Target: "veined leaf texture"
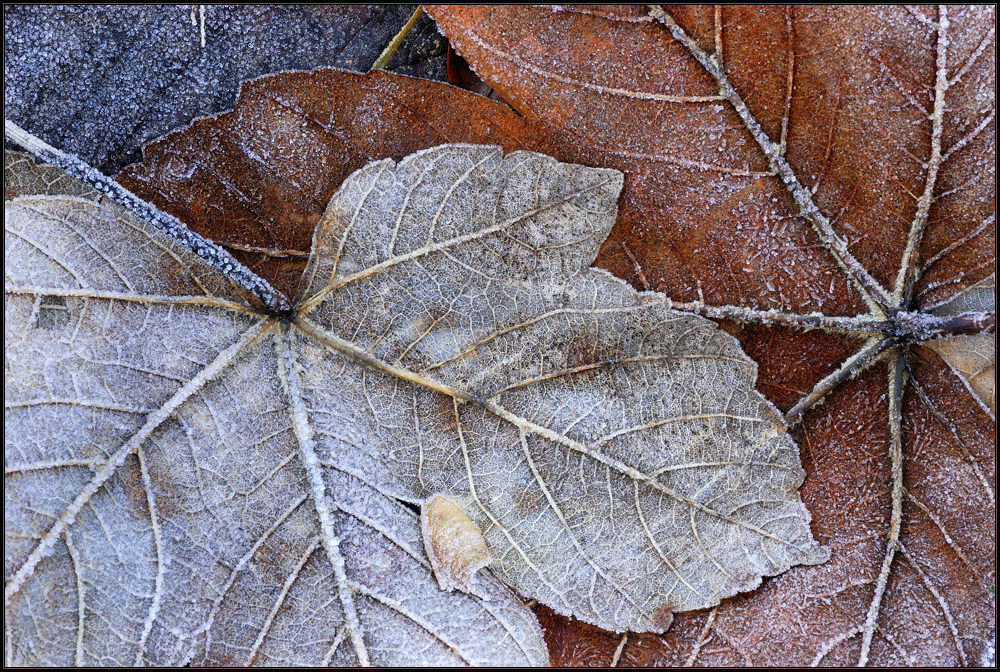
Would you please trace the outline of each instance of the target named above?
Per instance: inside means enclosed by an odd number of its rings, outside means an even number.
[[[445,85],[384,73],[292,72],[245,82],[233,112],[203,119],[144,148],[145,161],[119,176],[121,183],[216,241],[281,291],[295,296],[309,252],[311,232],[343,178],[369,162],[447,143],[484,143],[543,152],[563,161],[619,169],[625,174],[618,219],[595,262],[638,287],[664,290],[676,309],[720,319],[758,366],[757,389],[786,414],[807,475],[801,491],[815,537],[832,551],[829,563],[799,567],[710,609],[676,613],[667,633],[614,635],[534,604],[554,663],[607,665],[968,664],[989,660],[995,620],[994,314],[995,224],[995,17],[987,7],[704,7],[428,8],[453,46],[508,103],[496,103]],[[109,171],[135,158],[146,139],[229,105],[240,79],[280,67],[307,68],[323,62],[363,70],[381,47],[365,44],[404,21],[408,12],[329,7],[284,14],[205,7],[205,47],[198,51],[198,11],[89,9],[80,14],[42,8],[6,8],[6,111],[34,132]],[[425,60],[421,39],[442,59],[435,23],[423,15],[389,68]],[[58,170],[24,181],[22,162],[4,173],[17,193],[68,193]],[[39,303],[39,324],[57,326],[67,313],[53,296]],[[273,20],[276,39],[257,40],[255,30]],[[317,54],[296,46],[327,34]],[[216,57],[233,48],[239,53],[221,68]],[[129,72],[141,82],[118,87]]]
[[[995,312],[992,300],[959,316],[938,314],[950,300],[996,273],[995,8],[981,6],[665,6],[426,7],[452,45],[482,79],[529,121],[547,123],[608,155],[602,163],[627,174],[619,219],[596,263],[639,286],[660,289],[693,310],[725,321],[760,368],[758,388],[785,413],[800,446],[808,476],[801,494],[813,515],[813,533],[833,551],[829,564],[799,569],[712,610],[677,618],[668,638],[599,638],[557,619],[546,619],[554,660],[676,665],[991,665],[995,638],[995,416],[981,383],[991,382]]]
[[[26,663],[283,663],[546,662],[545,649],[531,612],[490,577],[479,595],[439,592],[421,547],[417,521],[406,507],[439,493],[460,504],[490,544],[492,572],[523,594],[612,630],[662,631],[675,611],[709,606],[795,564],[823,562],[828,553],[812,539],[797,488],[805,475],[779,413],[753,389],[755,369],[732,338],[706,319],[671,311],[662,295],[638,292],[589,264],[614,221],[622,174],[489,146],[444,145],[395,162],[376,161],[345,180],[317,228],[302,291],[288,315],[258,313],[226,275],[117,206],[69,196],[24,196],[7,205],[7,462],[8,606],[13,660]],[[65,627],[46,628],[47,646],[33,646],[38,611]]]

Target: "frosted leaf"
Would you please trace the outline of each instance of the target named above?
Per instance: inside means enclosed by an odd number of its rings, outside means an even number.
[[[931,341],[925,344],[940,355],[959,377],[981,405],[994,417],[996,412],[995,385],[995,334],[960,335]],[[938,316],[955,315],[965,312],[995,312],[995,273],[982,281],[958,294],[949,300],[934,307],[931,312]]]
[[[549,660],[535,618],[516,596],[490,576],[480,580],[482,598],[439,590],[422,549],[418,521],[411,511],[352,476],[309,460],[309,437],[295,421],[295,376],[281,356],[285,337],[278,321],[253,312],[227,278],[160,232],[118,208],[71,197],[42,196],[8,201],[5,216],[6,367],[5,450],[5,590],[8,662],[19,665],[163,665],[210,664],[350,665],[545,664]]]
[[[226,276],[120,208],[69,197],[44,196],[11,200],[6,211],[7,509],[6,593],[10,659],[18,664],[343,664],[544,664],[548,657],[534,616],[495,577],[556,609],[612,630],[663,631],[675,611],[710,606],[798,563],[823,563],[828,552],[813,539],[797,490],[805,474],[779,414],[754,390],[756,368],[730,337],[703,318],[672,312],[660,294],[641,293],[589,265],[614,221],[621,173],[561,163],[540,154],[469,145],[446,145],[393,161],[374,162],[345,180],[317,229],[303,290],[291,315],[271,316],[252,309]],[[436,493],[458,504],[484,536],[492,563],[475,578],[475,595],[439,590],[410,509]]]
[[[320,457],[399,499],[419,504],[434,493],[459,502],[489,543],[492,570],[520,593],[611,631],[664,631],[674,611],[708,607],[798,563],[823,563],[828,553],[809,534],[809,514],[796,493],[805,475],[779,413],[753,389],[757,370],[733,339],[707,320],[669,310],[661,293],[639,293],[605,272],[588,268],[614,221],[622,176],[616,171],[564,164],[541,154],[519,151],[504,157],[497,146],[447,145],[413,154],[396,165],[390,159],[371,164],[345,180],[316,229],[295,338],[309,366],[302,378]]]

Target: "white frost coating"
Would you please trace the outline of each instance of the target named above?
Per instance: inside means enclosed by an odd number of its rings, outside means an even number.
[[[169,561],[163,555],[164,546],[161,536],[161,529],[151,482],[147,465],[140,446],[136,451],[139,459],[143,488],[145,492],[154,539],[154,545],[156,552],[157,568],[152,601],[144,625],[135,659],[134,666],[142,666],[146,643],[155,621],[159,613],[163,592],[164,570]],[[79,634],[82,638],[83,630],[81,626]]]
[[[302,505],[318,490],[344,506],[326,508],[339,535],[343,585],[366,585],[385,602],[353,596],[372,662],[379,665],[474,663],[478,665],[546,664],[548,655],[534,615],[492,577],[483,577],[491,602],[439,591],[420,549],[418,521],[400,504],[302,454],[294,425],[309,432],[290,404],[277,348],[278,328],[249,308],[227,278],[154,228],[113,205],[46,195],[7,203],[5,248],[6,474],[7,651],[10,664],[85,665],[320,664],[357,665],[361,660],[352,647],[333,641],[349,633],[335,578],[324,555],[308,551],[324,531],[316,507]],[[46,638],[46,647],[35,646],[39,633]]]
[[[320,539],[316,539],[303,554],[299,562],[286,579],[276,600],[265,622],[252,646],[244,665],[248,667],[253,664],[261,647],[270,631],[276,616],[283,606],[292,587],[298,578],[305,564],[311,559],[314,552],[322,543]]]
[[[317,10],[306,5],[213,5],[207,18],[206,49],[199,48],[199,28],[191,29],[189,5],[164,5],[30,6],[10,7],[5,17],[5,115],[66,151],[76,154],[109,176],[139,159],[142,148],[209,112],[232,110],[239,90],[264,74],[329,67],[363,73],[370,70],[386,41],[399,32],[413,10],[403,5],[341,5]],[[432,53],[409,53],[403,61],[409,67],[432,57]],[[74,101],[75,119],[66,120],[67,95]],[[185,76],[176,76],[181,66]]]
[[[302,401],[298,367],[287,330],[282,338],[277,340],[279,368],[283,380],[286,381],[293,427],[299,444],[304,466],[310,481],[312,497],[320,522],[322,543],[335,575],[341,604],[350,636],[361,666],[370,666],[370,661],[354,601],[347,579],[344,560],[338,548],[340,543],[333,526],[331,504],[327,496],[321,468],[314,451],[312,429]]]
[[[10,121],[5,120],[5,136],[29,151],[43,161],[49,162],[107,196],[123,207],[172,238],[178,244],[197,255],[208,264],[225,274],[233,282],[259,298],[264,305],[273,310],[282,310],[288,307],[287,299],[267,282],[253,273],[233,257],[229,252],[191,230],[176,218],[143,201],[112,179],[107,177],[84,163],[77,157],[63,152],[42,141]]]

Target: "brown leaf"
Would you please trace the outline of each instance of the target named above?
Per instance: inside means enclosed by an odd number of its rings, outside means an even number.
[[[834,548],[830,564],[793,570],[711,611],[681,615],[663,638],[637,637],[626,643],[619,660],[673,664],[976,664],[992,640],[995,574],[994,421],[941,359],[916,344],[941,334],[919,331],[931,310],[995,270],[994,15],[989,8],[691,7],[640,12],[594,8],[478,7],[428,7],[446,36],[480,76],[528,119],[548,122],[609,154],[606,163],[627,174],[620,219],[596,263],[641,286],[648,284],[699,312],[749,323],[731,327],[760,368],[759,388],[794,420],[818,400],[825,402],[805,415],[797,435],[809,475],[802,491],[818,539]],[[549,628],[554,664],[608,664],[619,641],[595,637],[564,623]],[[855,351],[861,364],[886,361],[847,380]],[[802,334],[782,325],[819,326],[818,331]],[[991,317],[967,329],[989,328]],[[783,317],[748,310],[779,310]],[[836,316],[859,316],[842,324]]]

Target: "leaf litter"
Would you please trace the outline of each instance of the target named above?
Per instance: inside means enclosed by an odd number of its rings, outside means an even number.
[[[557,14],[535,7],[426,7],[476,73],[531,121],[547,123],[607,152],[606,164],[627,174],[620,221],[596,262],[639,286],[663,289],[682,308],[723,320],[761,367],[760,387],[784,410],[802,448],[808,478],[801,494],[813,513],[816,536],[834,550],[830,564],[796,569],[753,594],[677,619],[668,637],[634,637],[624,646],[557,618],[543,617],[555,664],[604,664],[614,656],[631,664],[702,665],[874,664],[969,664],[991,649],[995,624],[995,420],[987,390],[977,391],[970,379],[991,380],[994,301],[956,316],[934,308],[992,275],[995,255],[995,12],[985,8],[650,6],[638,14],[572,6]],[[978,338],[960,365],[932,352]]]
[[[138,199],[123,198],[118,186],[10,125],[7,135],[58,165],[72,168],[128,207],[65,196],[24,196],[7,204],[7,425],[7,569],[8,650],[18,663],[288,664],[545,663],[548,656],[534,617],[513,594],[480,572],[476,596],[438,590],[420,543],[420,526],[407,507],[439,494],[456,503],[483,533],[491,554],[490,571],[523,594],[612,630],[663,631],[676,611],[709,606],[797,563],[822,563],[828,554],[809,534],[809,515],[796,493],[805,473],[779,413],[754,390],[755,367],[732,338],[701,317],[671,311],[662,295],[637,292],[606,273],[587,268],[615,219],[621,173],[558,162],[541,154],[474,145],[443,145],[405,158],[371,163],[344,181],[317,227],[301,293],[290,310],[280,309],[267,282],[247,276],[226,253]],[[41,319],[54,299],[69,319]],[[61,625],[39,630],[29,611]]]
[[[738,655],[742,654],[744,661],[750,661],[750,656],[758,656],[754,652],[752,641],[746,636],[744,625],[732,619],[733,611],[730,607],[738,607],[740,614],[746,614],[746,624],[753,628],[753,613],[764,610],[778,618],[770,618],[769,623],[772,622],[778,627],[754,628],[755,633],[769,633],[769,651],[775,652],[786,651],[782,647],[782,633],[780,629],[781,617],[782,612],[790,612],[788,605],[780,602],[769,603],[767,597],[774,594],[771,588],[776,588],[780,585],[785,587],[792,586],[794,591],[798,582],[794,580],[790,583],[783,581],[770,583],[767,590],[759,594],[755,593],[749,601],[751,607],[755,602],[759,604],[751,611],[746,610],[748,600],[742,599],[733,601],[720,611],[712,610],[707,621],[701,615],[701,621],[705,621],[703,629],[696,614],[694,619],[682,619],[672,630],[670,639],[661,639],[657,640],[665,643],[669,641],[671,646],[678,647],[679,662],[684,662],[685,658],[688,664],[697,659],[703,642],[708,641],[709,645],[702,650],[704,661],[709,662],[713,660],[720,662],[725,658],[720,658],[720,652],[728,650]],[[922,577],[924,589],[929,589],[933,598],[944,612],[945,618],[938,622],[923,620],[924,626],[917,625],[918,621],[913,621],[914,632],[925,629],[929,632],[936,632],[945,621],[951,624],[952,635],[956,640],[959,655],[963,661],[965,660],[960,637],[966,638],[966,647],[968,647],[969,637],[976,639],[974,635],[958,634],[969,630],[970,617],[974,621],[977,607],[964,600],[962,591],[967,589],[962,587],[957,575],[948,568],[940,566],[941,556],[937,549],[931,550],[927,543],[932,540],[921,530],[921,536],[911,537],[903,551],[903,560],[894,573],[897,581],[902,577],[906,586],[911,576],[917,576]],[[914,390],[919,393],[920,401],[912,410],[914,420],[919,422],[924,436],[928,435],[928,431],[936,425],[944,429],[946,436],[949,432],[958,440],[971,440],[970,447],[975,451],[980,441],[975,428],[976,422],[970,422],[970,417],[963,413],[961,408],[942,401],[941,395],[944,391],[947,398],[946,389],[941,386],[938,381],[947,379],[947,374],[942,378],[940,372],[933,372],[930,378],[924,377],[929,367],[926,366],[934,361],[933,354],[930,360],[918,362],[911,362],[911,368],[921,376],[922,383],[918,385],[915,379],[911,381]],[[962,523],[957,525],[958,534],[955,538],[956,522],[961,520],[961,512],[956,512],[957,517],[951,516],[949,512],[931,502],[928,498],[934,499],[936,493],[934,489],[925,489],[926,477],[919,473],[923,465],[920,461],[911,465],[907,473],[907,481],[913,484],[912,494],[907,493],[916,507],[928,513],[944,534],[944,537],[955,552],[967,563],[971,574],[977,576],[976,581],[988,580],[988,577],[983,577],[976,574],[979,561],[979,552],[969,542],[965,536]],[[775,350],[769,351],[769,348],[761,348],[753,338],[754,328],[743,327],[741,337],[755,359],[761,364],[763,375],[761,385],[767,385],[768,394],[776,393],[776,398],[786,409],[789,402],[779,400],[788,395],[781,386],[775,387],[769,381],[778,381],[782,379],[774,377],[774,365],[778,366],[780,371],[784,371],[786,380],[798,380],[801,376],[802,366],[789,368],[782,358],[782,352],[796,353],[796,359],[808,367],[807,363],[798,352],[795,347],[789,347],[784,344],[785,337],[778,339],[766,336],[766,331],[757,327],[756,332],[764,335],[763,343],[769,343],[771,347],[778,346]],[[947,246],[943,249],[942,244],[934,240],[935,235],[940,242],[940,234],[945,231],[947,227],[937,226],[930,226],[928,230],[930,255],[937,249],[941,249],[938,253],[934,254],[928,265],[937,261],[939,257],[944,257],[946,253],[948,257],[943,259],[944,263],[937,263],[930,274],[937,277],[930,277],[926,287],[932,291],[934,287],[949,287],[948,275],[955,266],[956,260],[960,263],[964,263],[965,251],[975,248],[966,243],[975,232],[967,234],[958,240],[946,239]],[[739,51],[740,29],[741,27],[739,21],[733,21],[733,17],[742,10],[737,9],[732,12],[726,8],[723,12],[716,10],[715,16],[717,35],[719,25],[725,25],[723,36],[730,42],[726,44],[726,62],[730,69],[731,76],[736,77],[747,63]],[[854,441],[845,445],[865,446],[867,450],[878,450],[877,441],[873,440],[878,432],[863,429],[866,427],[877,426],[878,422],[874,417],[871,422],[866,422],[862,419],[858,420],[855,416],[851,416],[851,424],[837,420],[837,407],[846,408],[851,405],[832,403],[837,401],[838,396],[828,400],[823,413],[813,417],[831,418],[835,422],[831,426],[840,428],[840,432],[852,425],[856,424],[858,431],[867,431],[867,433],[856,436]],[[635,262],[634,267],[642,281],[641,286],[648,286],[644,277],[644,270],[654,285],[662,286],[662,276],[655,266],[649,266],[650,258],[647,254],[643,259],[642,254],[647,248],[628,239],[630,247],[625,247],[625,241],[623,241],[620,249],[634,262],[641,261],[641,265]],[[823,489],[830,487],[829,470],[824,470],[823,465],[817,463],[819,470],[814,472],[812,464],[817,455],[810,445],[810,437],[815,434],[816,428],[810,428],[808,424],[802,431],[806,432],[805,437],[800,433],[798,434],[802,443],[804,456],[808,469],[814,474],[812,490],[814,492],[817,481]],[[881,628],[877,628],[876,647],[881,643],[883,647],[883,655],[885,643],[890,643],[897,655],[903,655],[907,646],[907,635],[896,628],[893,620],[881,623]],[[866,506],[863,500],[857,501],[853,499],[853,490],[863,491],[867,485],[859,478],[851,487],[847,488],[834,486],[839,493],[838,498],[844,502],[844,511],[851,511],[850,516],[860,521],[865,520],[866,512]],[[951,12],[951,28],[952,48],[958,53],[957,60],[961,62],[962,57],[963,40],[967,42],[969,31],[962,35],[963,21],[962,9],[957,12]],[[837,511],[816,500],[814,493],[810,497],[810,508],[816,511],[815,507],[819,506],[820,516],[817,523],[825,538],[829,538],[829,529],[837,529],[827,521],[836,521]],[[615,652],[615,659],[621,658],[628,661],[642,660],[642,658],[636,658],[636,654],[643,655],[634,644],[641,643],[641,638],[634,637],[626,641],[615,638],[611,648],[617,648]],[[935,203],[936,216],[940,218],[945,211],[964,216],[961,210],[955,210],[946,204],[954,203],[954,197],[948,198],[950,194],[956,193],[955,185],[956,181],[952,180],[949,185],[947,173],[942,180],[942,189],[947,189],[939,203]],[[554,633],[549,633],[549,641],[556,660],[567,660],[560,657],[559,648],[563,645],[571,648],[580,645],[571,637],[567,637],[564,642],[560,644],[558,627]],[[829,649],[824,649],[824,655],[830,653],[826,660],[842,659],[841,650],[848,649],[856,640],[852,641],[850,633],[845,636],[839,636],[835,639],[840,642],[839,648]],[[815,353],[824,351],[814,349],[817,344],[823,343],[823,339],[817,339],[816,335],[823,335],[814,331],[809,333],[805,338],[798,338],[798,343],[805,347],[800,350],[806,353],[811,349]],[[854,406],[863,406],[869,403],[858,398],[859,387],[854,384],[848,384],[841,388],[840,395],[845,395],[851,399]],[[824,446],[823,450],[832,456],[836,455],[839,448],[836,441],[831,441],[831,436],[828,434],[824,436],[821,431],[820,438]],[[696,637],[701,632],[694,650],[689,652],[685,650],[687,633],[690,629],[688,620],[693,621],[689,624],[695,628],[693,632]],[[961,72],[966,73],[965,82],[972,80],[973,84],[982,79],[977,75],[973,77],[977,69],[969,70],[974,60],[968,60]],[[945,570],[943,574],[936,574],[929,569],[928,573],[920,570],[920,565],[912,563],[926,562],[931,557],[935,558],[934,562],[939,564],[931,565],[935,571]],[[800,57],[797,61],[799,69],[803,69],[808,87],[809,78],[808,69],[808,55],[803,61],[800,54],[795,54]],[[775,56],[779,61],[784,51],[782,43],[779,39],[774,44],[774,48],[770,50],[769,54]],[[679,13],[679,20],[687,26],[690,26],[689,21],[697,18],[698,11],[693,11],[689,14]],[[743,11],[741,20],[753,25],[757,18]],[[948,472],[957,474],[968,465],[964,467],[952,468],[944,467],[942,473]],[[960,481],[956,481],[943,486],[939,491],[946,493]],[[864,567],[863,554],[851,553],[859,558],[856,566],[860,568]],[[822,22],[829,22],[830,17],[817,17],[822,21],[812,24],[826,29]],[[780,223],[781,235],[785,235],[789,227],[787,223]],[[707,306],[690,305],[690,308],[699,309],[703,312],[713,307]],[[915,611],[911,610],[906,612],[914,616],[924,617],[921,610]],[[820,179],[823,183],[825,188],[831,177],[820,175]],[[801,124],[792,123],[790,126],[793,139],[795,128],[801,128]],[[787,289],[787,284],[785,287],[776,282],[770,291],[777,289]],[[952,248],[957,248],[960,244],[964,246],[956,251],[964,254],[948,253]],[[793,23],[794,30],[799,31],[804,24]],[[920,12],[909,12],[916,19],[921,19]],[[822,576],[813,571],[804,575],[810,577]],[[976,501],[976,493],[970,493],[969,502]],[[881,35],[881,27],[876,31],[870,31],[870,35]],[[911,31],[910,35],[920,39],[919,31]],[[849,589],[839,594],[850,597],[852,591]],[[706,295],[712,296],[711,288],[706,285]],[[707,25],[711,29],[711,10],[708,10],[709,20]],[[631,257],[632,250],[639,256],[639,261]],[[864,583],[858,583],[855,576],[853,585],[863,587]],[[808,98],[807,100],[825,102],[822,98]],[[986,226],[991,222],[987,221],[976,230],[982,230]],[[890,584],[886,599],[890,599],[892,587]],[[824,626],[824,632],[835,626],[828,624]],[[837,604],[846,603],[839,596],[836,600]],[[957,158],[963,163],[968,162],[962,155]],[[864,464],[866,460],[851,459],[860,464]],[[803,32],[795,36],[795,40],[802,39]],[[717,111],[724,109],[725,105],[716,105]],[[863,524],[858,530],[863,534],[866,528]],[[948,95],[961,97],[961,91]],[[991,480],[991,472],[986,472],[987,481]],[[806,593],[813,589],[803,584]],[[842,606],[841,613],[848,613],[849,610]],[[825,116],[821,111],[816,118],[821,119]],[[909,524],[911,528],[916,524],[912,518]],[[649,22],[647,17],[640,17],[641,21]],[[850,228],[851,223],[845,220],[844,225]],[[942,454],[946,460],[951,459],[950,455]],[[879,136],[870,134],[865,140]],[[804,618],[811,619],[812,615],[803,614]],[[812,186],[814,191],[819,186],[819,182]],[[719,48],[720,44],[717,37],[715,47]],[[978,39],[973,30],[972,35],[973,40]],[[817,300],[822,304],[822,295],[819,295]],[[760,18],[769,13],[761,11]],[[915,66],[913,72],[918,71],[921,66]],[[724,22],[720,24],[720,16],[724,16]],[[830,137],[838,137],[831,130]],[[829,290],[832,294],[834,290],[832,283]],[[973,454],[969,459],[980,459]],[[958,503],[949,496],[949,502]],[[922,588],[918,585],[915,592],[919,592]],[[772,604],[769,612],[765,605]],[[933,23],[929,21],[925,24],[933,27]],[[919,353],[920,349],[913,349],[913,353]],[[945,125],[946,138],[949,126]],[[957,161],[953,158],[950,163],[954,165]],[[746,229],[741,221],[739,228]],[[856,243],[857,239],[852,236],[852,243]],[[837,580],[831,578],[832,584],[836,584]],[[947,652],[942,650],[940,654],[946,656]],[[976,53],[982,52],[982,44]],[[720,49],[719,58],[722,62],[722,54]],[[918,519],[922,514],[917,509]],[[949,538],[949,529],[954,539]],[[824,349],[828,352],[830,348],[826,345]],[[795,332],[789,332],[788,337],[792,336]],[[641,176],[643,171],[638,171],[637,175]],[[734,29],[730,38],[730,28]],[[937,293],[937,301],[942,294]],[[913,543],[917,544],[918,548],[914,549]],[[822,190],[818,197],[823,198]],[[886,630],[887,626],[896,629]],[[952,552],[948,549],[944,549],[946,553]],[[796,87],[800,86],[800,82],[796,82]],[[968,88],[964,82],[962,88]],[[921,413],[929,409],[930,413]],[[848,417],[841,413],[839,417]],[[812,600],[807,600],[806,604],[810,604]],[[805,650],[804,646],[796,650]],[[935,443],[926,444],[934,447]],[[929,641],[933,640],[936,635],[933,635]],[[886,640],[879,640],[883,635]],[[855,628],[854,634],[860,632]],[[831,304],[827,301],[827,309]],[[970,436],[970,428],[974,433]],[[947,649],[947,641],[943,642]],[[869,105],[875,101],[869,100]],[[700,250],[694,250],[695,255]],[[966,553],[971,561],[966,559]],[[805,39],[812,39],[807,35]],[[989,235],[989,228],[985,232]],[[836,174],[833,179],[836,183]],[[966,551],[963,555],[963,546]],[[828,53],[824,51],[815,53]],[[891,20],[896,23],[896,18]],[[735,50],[731,47],[738,46]],[[918,547],[923,546],[923,551]],[[958,31],[954,30],[958,25]],[[711,44],[711,38],[707,42]],[[834,100],[833,97],[826,100]],[[742,144],[738,140],[737,145]],[[961,198],[958,202],[964,202]],[[830,361],[836,361],[835,357]],[[814,435],[812,441],[816,441]],[[939,438],[933,440],[939,442]],[[836,464],[836,461],[828,464]],[[715,618],[718,612],[719,618]],[[799,19],[795,16],[794,21]],[[957,75],[956,80],[961,78]],[[942,583],[943,579],[948,581]],[[936,582],[938,588],[934,587]],[[951,606],[949,613],[949,602]],[[700,12],[703,16],[705,12]],[[838,156],[835,151],[834,156]],[[854,226],[858,226],[855,221]],[[984,238],[989,238],[987,234]],[[610,246],[613,251],[614,246]],[[922,522],[917,521],[922,526]],[[963,156],[968,157],[967,153]],[[982,99],[981,95],[978,100]]]

